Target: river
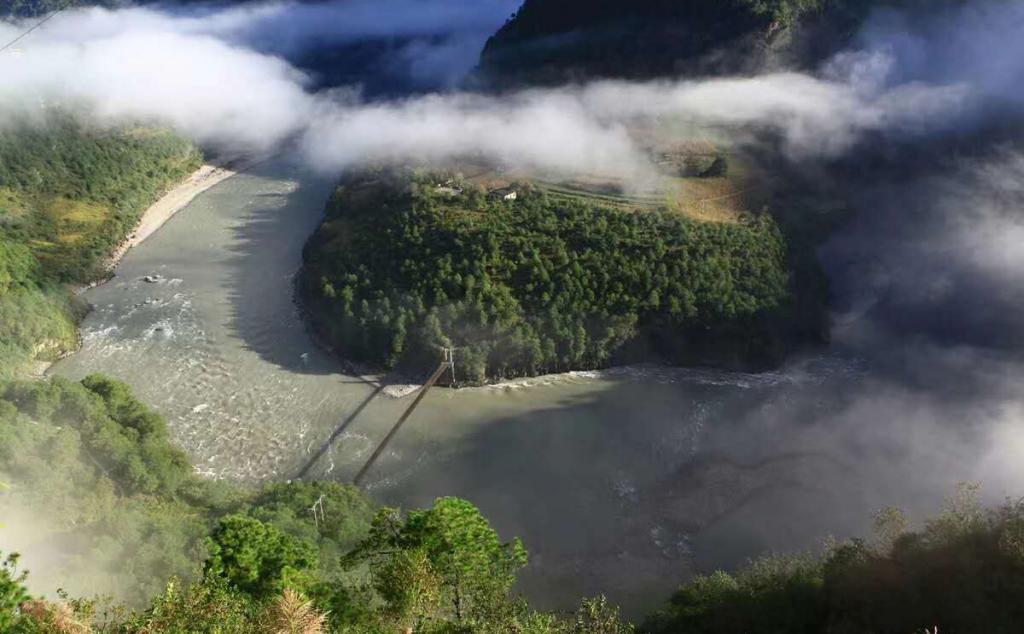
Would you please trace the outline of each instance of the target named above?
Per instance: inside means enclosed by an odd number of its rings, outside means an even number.
[[[898,359],[864,352],[857,330],[840,322],[836,344],[824,353],[799,355],[775,372],[753,374],[646,366],[539,378],[499,387],[432,390],[367,479],[368,492],[383,503],[408,507],[428,505],[437,496],[458,495],[476,503],[504,537],[521,536],[532,556],[522,590],[540,606],[563,608],[582,595],[606,594],[633,615],[653,607],[692,572],[733,566],[765,549],[808,548],[827,536],[867,532],[871,511],[889,503],[928,513],[959,479],[996,480],[994,495],[1003,495],[1006,478],[991,478],[992,443],[945,431],[947,418],[977,413],[977,400],[945,398],[923,379],[908,384]],[[408,403],[408,399],[373,398],[374,386],[349,374],[310,341],[292,301],[292,279],[300,264],[302,246],[319,221],[332,181],[281,157],[209,189],[123,259],[111,281],[84,294],[95,307],[82,326],[82,351],[56,364],[50,372],[75,378],[99,371],[129,382],[141,399],[166,416],[173,435],[205,475],[251,482],[291,479],[340,424],[346,427],[310,476],[348,481]]]

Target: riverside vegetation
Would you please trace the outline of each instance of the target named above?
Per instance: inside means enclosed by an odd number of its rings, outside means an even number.
[[[201,165],[201,154],[191,143],[167,131],[140,127],[94,129],[67,115],[49,111],[45,123],[9,122],[0,132],[0,378],[22,375],[35,360],[52,360],[77,345],[76,323],[83,311],[68,290],[68,285],[86,285],[107,275],[107,257],[137,223],[143,211],[163,193]]]

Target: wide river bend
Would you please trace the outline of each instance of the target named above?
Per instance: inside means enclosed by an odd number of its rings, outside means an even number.
[[[540,378],[500,387],[432,391],[366,480],[369,492],[381,502],[406,507],[429,505],[436,496],[457,495],[475,502],[505,537],[520,536],[531,553],[531,566],[523,577],[523,590],[542,607],[567,607],[582,595],[604,593],[634,614],[654,606],[689,573],[734,565],[764,549],[807,547],[826,535],[866,531],[870,510],[888,503],[929,510],[953,482],[972,473],[945,473],[937,482],[891,489],[885,483],[908,478],[917,467],[912,448],[895,442],[894,454],[879,462],[873,445],[853,440],[845,422],[878,382],[872,367],[857,354],[837,348],[827,354],[795,358],[777,372],[754,375],[705,370],[641,367]],[[310,341],[292,301],[292,279],[301,262],[301,248],[319,221],[333,182],[281,157],[221,183],[199,197],[121,261],[113,280],[84,294],[95,307],[83,325],[82,351],[56,364],[50,372],[75,378],[101,371],[130,383],[141,399],[166,416],[173,435],[205,475],[253,482],[291,479],[340,424],[347,426],[310,475],[347,482],[407,404],[409,399],[373,398],[374,387],[351,375]]]

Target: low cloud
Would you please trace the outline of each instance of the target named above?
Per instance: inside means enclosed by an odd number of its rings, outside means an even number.
[[[456,0],[331,0],[322,2],[270,2],[223,6],[193,5],[111,10],[96,8],[74,11],[48,24],[45,32],[49,37],[66,42],[82,43],[110,37],[125,32],[171,31],[192,36],[209,36],[234,45],[289,58],[329,45],[335,46],[370,40],[408,40],[419,44],[419,50],[423,50],[425,41],[441,47],[451,47],[450,40],[474,40],[481,46],[519,4],[518,0],[483,0],[467,3]],[[459,65],[475,63],[479,48],[466,60],[459,60]]]
[[[298,137],[308,157],[324,169],[340,169],[366,160],[438,158],[477,154],[500,162],[567,171],[621,170],[644,171],[643,151],[627,133],[631,128],[657,125],[668,118],[722,131],[739,139],[766,131],[779,135],[787,152],[795,158],[834,157],[847,151],[866,135],[924,134],[959,123],[976,111],[979,86],[972,83],[973,68],[931,76],[900,57],[895,35],[867,36],[864,50],[838,57],[821,76],[787,73],[699,81],[607,82],[549,90],[532,90],[498,97],[453,92],[375,103],[355,103],[310,90],[311,79],[279,56],[306,46],[394,34],[412,37],[398,54],[424,82],[454,83],[475,59],[479,30],[507,13],[509,3],[491,2],[468,8],[451,2],[426,2],[412,12],[409,0],[356,1],[319,4],[280,3],[186,13],[142,9],[73,11],[59,16],[26,39],[18,51],[0,55],[0,113],[31,113],[44,104],[81,107],[106,122],[128,119],[162,121],[204,143],[236,149],[265,149]],[[1002,63],[1001,77],[1024,63],[1024,57]],[[14,25],[0,25],[0,38],[15,34]],[[991,95],[992,82],[980,86]]]
[[[315,102],[304,89],[305,76],[281,60],[236,47],[206,36],[191,36],[166,30],[120,32],[85,43],[69,43],[42,38],[22,53],[0,56],[0,109],[5,119],[14,115],[31,117],[53,107],[80,109],[104,123],[113,124],[128,120],[144,120],[170,125],[198,141],[253,150],[266,150],[297,131],[308,117]]]

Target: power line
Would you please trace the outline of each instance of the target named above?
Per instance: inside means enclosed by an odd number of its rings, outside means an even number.
[[[0,47],[0,53],[5,51],[43,25],[58,14],[71,6],[76,0],[68,0],[65,4],[48,15],[31,27],[7,43]]]

